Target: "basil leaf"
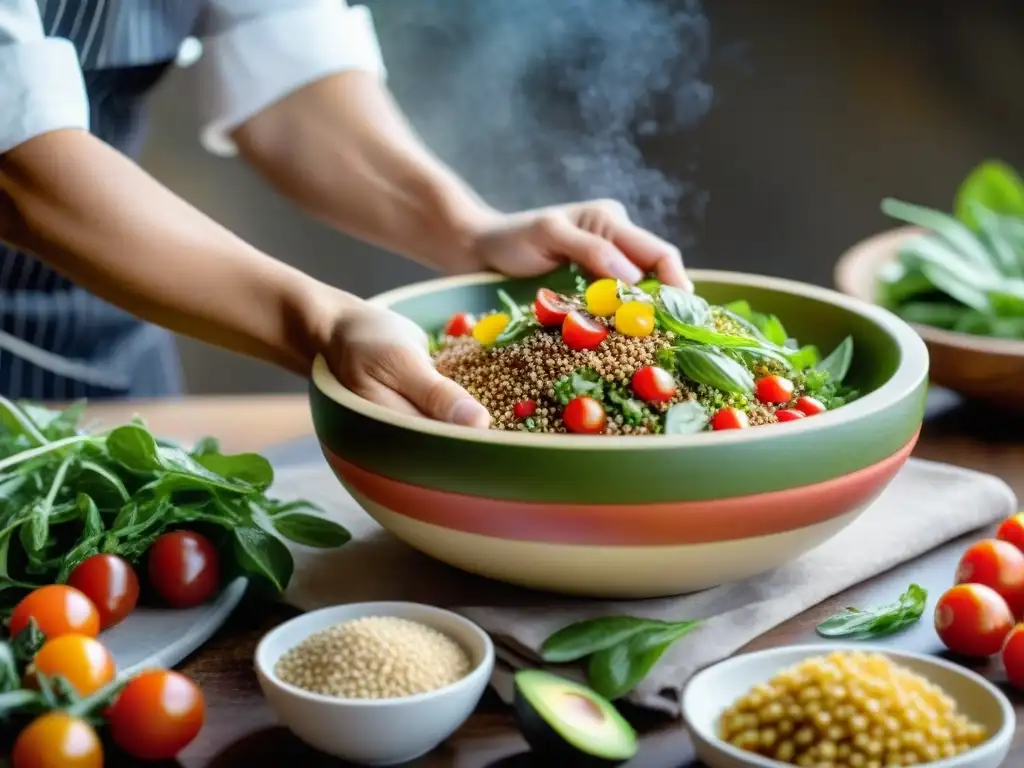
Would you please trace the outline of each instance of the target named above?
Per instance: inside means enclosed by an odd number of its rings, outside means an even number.
[[[350,533],[342,526],[328,519],[307,514],[294,513],[272,518],[273,525],[276,531],[289,540],[309,547],[320,548],[334,548],[342,546],[351,539]]]
[[[766,315],[763,324],[759,329],[766,339],[771,343],[777,346],[783,346],[789,337],[781,321],[774,315]]]
[[[658,279],[650,278],[641,281],[637,283],[636,288],[642,291],[651,297],[656,298],[662,285]]]
[[[754,385],[753,376],[744,366],[713,348],[694,345],[685,345],[676,348],[676,361],[680,369],[687,377],[696,382],[724,392],[749,395],[753,393]]]
[[[564,663],[577,660],[624,642],[634,635],[647,629],[665,627],[665,622],[628,616],[609,616],[577,622],[564,627],[547,638],[542,645],[539,652],[542,660],[549,663]]]
[[[710,420],[710,416],[704,406],[695,400],[689,400],[684,402],[673,404],[666,413],[664,425],[664,435],[681,435],[692,434],[703,431],[707,426]]]
[[[233,550],[237,561],[244,571],[249,574],[263,577],[280,592],[284,590],[291,578],[294,568],[294,562],[290,552],[278,538],[258,528],[248,527],[234,528]]]
[[[885,636],[899,631],[917,622],[922,616],[927,603],[927,590],[916,584],[912,584],[895,602],[867,610],[851,608],[830,618],[818,625],[817,632],[824,637],[851,637],[857,639]]]
[[[957,218],[966,225],[976,229],[980,227],[976,214],[979,207],[997,214],[1024,216],[1024,182],[1013,168],[1001,161],[989,160],[978,165],[962,182],[956,194],[954,208]]]
[[[221,453],[219,441],[215,437],[206,436],[197,441],[193,446],[190,453],[193,457],[197,457]]]
[[[658,303],[661,310],[678,323],[692,326],[703,327],[710,321],[711,317],[710,305],[703,298],[673,286],[661,285],[658,294]]]
[[[643,630],[618,645],[596,652],[590,657],[588,667],[588,681],[595,691],[610,700],[618,699],[628,693],[650,673],[656,663],[672,645],[699,625],[701,621],[685,621]]]
[[[853,342],[852,337],[848,336],[816,367],[820,370],[827,373],[831,382],[837,385],[841,384],[847,375],[853,359]]]
[[[789,361],[793,368],[799,371],[803,371],[814,367],[818,365],[820,361],[820,353],[817,347],[813,345],[806,345],[789,353],[788,356]]]

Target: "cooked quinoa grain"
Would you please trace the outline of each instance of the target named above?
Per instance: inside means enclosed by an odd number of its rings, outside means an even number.
[[[363,699],[397,698],[435,690],[457,682],[471,672],[472,662],[465,650],[448,636],[423,624],[396,617],[375,616],[351,620],[315,633],[281,656],[274,673],[285,682],[311,692],[342,698]]]
[[[838,653],[812,658],[783,671],[771,681],[754,687],[723,714],[720,723],[720,737],[741,749],[797,766],[872,768],[919,765],[964,753],[989,738],[986,730],[957,711],[956,703],[948,694],[919,675],[876,653]]]

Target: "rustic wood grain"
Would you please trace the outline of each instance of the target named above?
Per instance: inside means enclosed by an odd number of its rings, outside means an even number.
[[[279,727],[264,703],[252,670],[253,651],[262,634],[295,613],[290,608],[244,602],[223,630],[183,665],[183,670],[202,685],[208,705],[207,724],[197,740],[172,765],[188,768],[274,768],[289,764],[304,768],[337,767],[345,764],[317,754]],[[310,433],[311,425],[305,398],[300,396],[187,399],[173,402],[106,405],[90,408],[91,415],[111,424],[141,414],[154,431],[188,441],[209,433],[219,436],[226,451],[256,450]],[[1024,499],[1024,421],[996,413],[960,407],[931,416],[926,424],[916,456],[979,469],[1002,477]],[[503,704],[489,693],[474,716],[443,747],[414,765],[425,767],[492,768],[537,765],[537,757],[529,755]],[[752,642],[751,649],[806,641],[819,621],[848,604],[872,604],[875,592],[886,579],[902,584],[914,579],[916,563],[862,584],[786,623]],[[697,768],[681,724],[631,712],[644,737],[642,754],[630,764],[647,768]],[[1015,695],[1020,727],[1008,765],[1024,764],[1024,698]]]

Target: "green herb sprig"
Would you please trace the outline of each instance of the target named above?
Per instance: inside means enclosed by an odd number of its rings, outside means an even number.
[[[589,685],[598,693],[610,700],[618,699],[627,694],[648,675],[658,661],[672,645],[701,624],[701,620],[689,620],[670,622],[626,616],[610,616],[575,623],[564,627],[547,638],[540,649],[541,658],[548,663],[568,663],[586,659]]]
[[[351,536],[344,528],[320,515],[320,510],[304,500],[284,504],[266,496],[275,476],[267,459],[255,454],[224,455],[213,438],[203,439],[191,451],[152,435],[140,420],[105,431],[91,432],[78,428],[84,403],[59,411],[0,398],[0,606],[14,604],[26,590],[66,580],[77,564],[97,553],[113,553],[136,565],[157,537],[171,528],[202,527],[217,544],[227,572],[250,576],[276,592],[285,589],[293,573],[293,558],[281,538],[306,546],[332,548],[345,544]]]
[[[850,607],[843,612],[831,617],[817,626],[818,635],[828,638],[870,639],[894,634],[916,623],[922,616],[927,603],[927,590],[916,584],[911,584],[905,592],[894,602],[866,610]]]

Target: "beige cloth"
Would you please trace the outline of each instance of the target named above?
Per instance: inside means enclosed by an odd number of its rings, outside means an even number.
[[[576,620],[618,614],[668,619],[707,617],[707,621],[672,647],[629,697],[635,704],[677,715],[679,695],[688,678],[702,667],[727,657],[761,634],[839,592],[963,534],[992,523],[1017,510],[1013,491],[996,477],[940,464],[911,460],[883,494],[856,522],[827,542],[791,564],[750,580],[683,597],[622,602],[567,599],[511,587],[466,574],[427,558],[390,536],[365,514],[323,464],[281,470],[272,493],[282,498],[307,498],[352,532],[353,542],[332,552],[295,547],[296,571],[285,600],[306,611],[332,604],[377,600],[410,600],[455,608],[487,629],[496,640],[502,662],[492,680],[500,696],[510,699],[509,668],[537,664],[536,649],[555,630]],[[573,667],[559,673],[583,679]]]

